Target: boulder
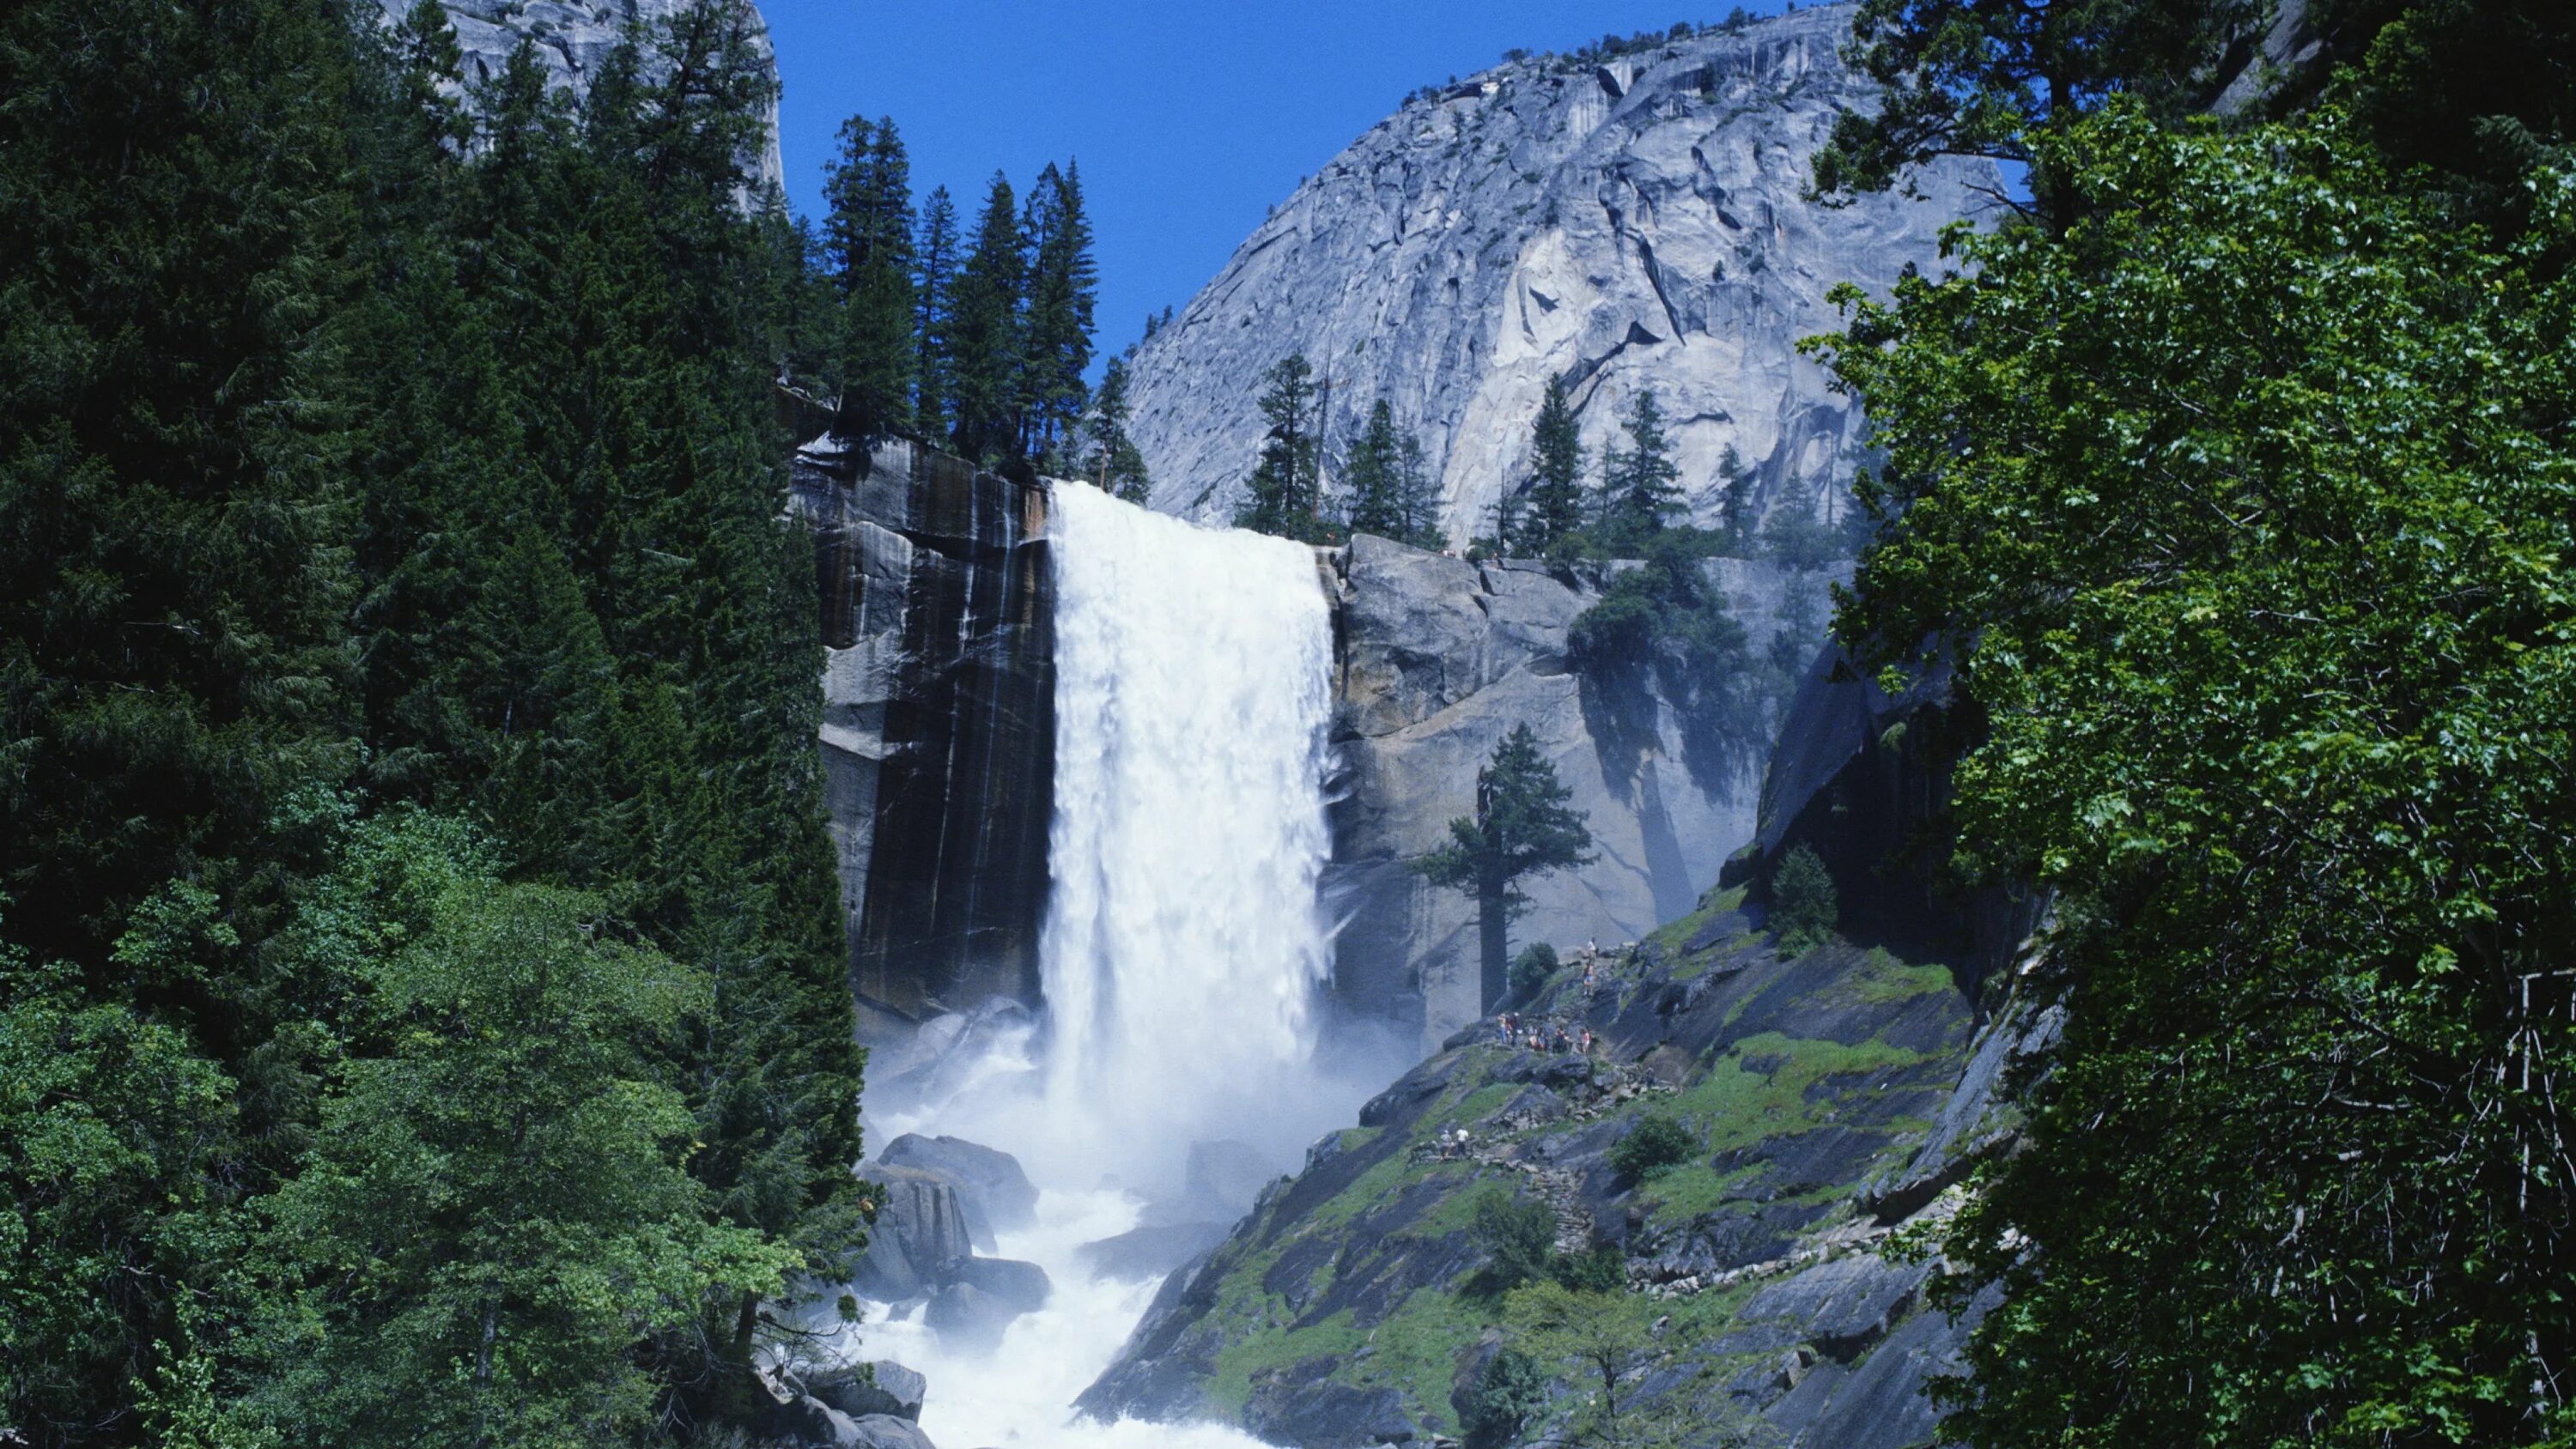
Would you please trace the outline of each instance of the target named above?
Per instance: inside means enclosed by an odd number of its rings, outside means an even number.
[[[988,1352],[998,1346],[1010,1323],[1025,1311],[991,1293],[967,1283],[951,1283],[931,1299],[925,1312],[925,1321],[946,1343],[963,1350]]]
[[[1865,1252],[1826,1262],[1761,1289],[1745,1306],[1740,1316],[1748,1322],[1769,1318],[1785,1319],[1825,1352],[1846,1363],[1887,1332],[1893,1321],[1911,1307],[1931,1267],[1927,1264],[1896,1264]]]
[[[889,1415],[873,1414],[856,1418],[849,1423],[853,1435],[846,1443],[856,1449],[937,1449],[932,1440],[911,1419]]]
[[[917,1420],[926,1397],[926,1381],[920,1373],[892,1360],[881,1360],[798,1376],[806,1394],[852,1419],[876,1415]]]
[[[972,1255],[972,1241],[956,1189],[943,1178],[911,1169],[876,1165],[864,1174],[883,1194],[867,1248],[852,1277],[852,1290],[865,1297],[888,1303],[923,1296],[951,1281],[954,1268]]]
[[[883,1147],[877,1162],[927,1173],[947,1181],[955,1188],[972,1237],[980,1248],[994,1248],[996,1233],[1018,1231],[1033,1223],[1038,1193],[1015,1158],[1006,1153],[955,1137],[904,1134]]]
[[[973,1257],[954,1266],[952,1282],[976,1288],[1018,1312],[1031,1312],[1043,1307],[1051,1295],[1051,1285],[1045,1270],[1033,1263],[1008,1259]]]

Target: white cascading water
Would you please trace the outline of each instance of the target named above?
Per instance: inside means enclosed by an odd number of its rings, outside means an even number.
[[[1205,530],[1077,485],[1058,487],[1051,532],[1056,600],[1055,806],[1050,835],[1051,890],[1041,952],[1049,1028],[1048,1115],[1082,1134],[1068,1145],[1091,1161],[1150,1171],[1156,1164],[1127,1160],[1135,1142],[1180,1146],[1258,1125],[1301,1079],[1315,1052],[1314,999],[1329,969],[1316,885],[1330,853],[1323,786],[1331,681],[1329,618],[1310,548],[1246,532]]]
[[[1039,1262],[1054,1285],[1047,1307],[1016,1320],[991,1355],[958,1352],[914,1320],[862,1324],[851,1349],[918,1368],[931,1384],[921,1427],[942,1446],[1050,1445],[1084,1449],[1248,1449],[1258,1441],[1219,1426],[1073,1423],[1070,1404],[1109,1364],[1159,1285],[1091,1280],[1078,1249],[1136,1226],[1148,1199],[1172,1193],[1192,1143],[1242,1142],[1283,1171],[1318,1133],[1344,1124],[1382,1075],[1326,1072],[1318,1063],[1318,995],[1331,963],[1316,887],[1329,853],[1324,786],[1331,691],[1329,613],[1309,548],[1240,531],[1207,530],[1115,500],[1083,484],[1056,483],[1048,526],[1055,597],[1056,745],[1050,900],[1041,945],[1045,1024],[987,1051],[954,1093],[871,1124],[878,1143],[907,1131],[960,1136],[1013,1153],[1041,1190],[1034,1227],[1000,1236],[997,1255]]]

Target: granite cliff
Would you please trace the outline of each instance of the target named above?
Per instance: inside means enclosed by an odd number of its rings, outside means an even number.
[[[1410,863],[1446,840],[1446,821],[1472,812],[1475,775],[1505,732],[1528,723],[1593,833],[1597,858],[1588,867],[1526,881],[1532,910],[1513,926],[1514,943],[1545,941],[1564,951],[1593,942],[1615,947],[1689,911],[1732,853],[1753,837],[1762,743],[1735,756],[1694,747],[1685,730],[1687,709],[1652,678],[1589,678],[1570,660],[1570,626],[1597,598],[1602,574],[1513,561],[1472,562],[1363,535],[1325,555],[1336,608],[1337,696],[1334,736],[1342,776],[1325,902],[1340,921],[1335,977],[1345,1003],[1419,1034],[1426,1050],[1481,1012],[1473,902],[1425,884]],[[1826,613],[1826,585],[1843,571],[1802,571],[1767,561],[1716,559],[1705,564],[1761,662],[1777,642],[1803,658]]]
[[[1925,170],[1918,199],[1886,194],[1831,208],[1804,199],[1813,157],[1839,110],[1875,104],[1870,84],[1841,61],[1851,8],[1836,5],[1687,37],[1595,67],[1544,56],[1503,65],[1403,107],[1307,178],[1173,321],[1142,343],[1131,364],[1132,434],[1152,471],[1155,507],[1213,520],[1228,517],[1265,431],[1256,403],[1265,369],[1302,350],[1328,386],[1325,434],[1338,451],[1378,397],[1421,439],[1457,541],[1484,529],[1499,487],[1524,478],[1530,426],[1549,376],[1566,374],[1592,456],[1615,434],[1614,414],[1642,387],[1658,390],[1697,518],[1715,518],[1719,461],[1730,447],[1758,479],[1758,503],[1834,501],[1860,451],[1858,412],[1793,345],[1836,322],[1825,293],[1844,280],[1882,288],[1907,268],[1937,266],[1939,228],[1981,211],[1980,190],[2000,184],[1990,164],[1956,161]]]
[[[1514,927],[1516,942],[1622,944],[1686,910],[1753,833],[1759,755],[1708,759],[1685,739],[1683,710],[1649,677],[1624,690],[1584,676],[1569,662],[1569,627],[1596,598],[1600,576],[1509,561],[1477,563],[1365,536],[1316,557],[1334,615],[1336,789],[1325,907],[1341,922],[1333,984],[1340,1009],[1431,1045],[1479,1014],[1473,902],[1429,887],[1409,863],[1442,841],[1449,818],[1470,812],[1475,771],[1513,724],[1530,723],[1591,826],[1599,856],[1590,866],[1529,882],[1534,910]],[[1046,550],[1049,482],[1017,483],[899,440],[860,447],[826,434],[798,452],[792,506],[813,533],[828,655],[822,739],[854,982],[863,1006],[911,1020],[1005,996],[1035,1005],[1052,785],[1052,615]],[[1830,572],[1724,558],[1707,564],[1760,660],[1785,631],[1793,653],[1822,620]]]

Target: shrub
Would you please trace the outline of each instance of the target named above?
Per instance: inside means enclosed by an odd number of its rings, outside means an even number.
[[[1509,998],[1524,1003],[1533,1000],[1559,968],[1559,959],[1551,944],[1539,942],[1524,947],[1510,963],[1507,982]]]
[[[1498,1449],[1512,1442],[1544,1400],[1545,1378],[1536,1362],[1527,1355],[1509,1348],[1500,1348],[1487,1360],[1467,1387],[1451,1396],[1467,1449]]]
[[[1699,1146],[1697,1136],[1675,1118],[1657,1112],[1642,1117],[1635,1126],[1610,1149],[1607,1157],[1613,1169],[1632,1181],[1643,1181],[1690,1158]]]
[[[1556,1227],[1553,1213],[1542,1203],[1523,1200],[1504,1186],[1489,1187],[1477,1200],[1470,1231],[1471,1239],[1491,1257],[1488,1282],[1494,1291],[1501,1293],[1543,1274],[1549,1267]]]
[[[1812,849],[1802,844],[1789,852],[1775,871],[1770,890],[1771,923],[1779,950],[1785,956],[1795,956],[1820,945],[1830,936],[1838,922],[1837,892],[1828,870]]]
[[[1589,1293],[1612,1293],[1624,1289],[1627,1284],[1626,1258],[1615,1244],[1597,1241],[1581,1254],[1559,1256],[1553,1263],[1551,1277],[1570,1291]]]

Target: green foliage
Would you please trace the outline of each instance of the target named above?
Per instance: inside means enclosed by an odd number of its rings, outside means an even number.
[[[2569,1165],[2569,896],[2576,825],[2563,771],[2576,711],[2576,467],[2562,423],[2576,408],[2567,337],[2576,325],[2576,186],[2555,170],[2527,177],[2528,226],[2500,243],[2442,201],[2404,190],[2339,115],[2233,137],[2158,131],[2142,106],[2121,105],[2042,143],[2044,161],[2085,218],[2065,232],[1962,236],[1964,275],[1907,280],[1823,350],[1866,401],[1890,465],[1876,492],[1895,532],[1868,556],[1843,632],[1897,649],[1938,634],[1993,731],[1955,774],[1966,868],[2052,890],[2058,922],[2033,987],[2066,994],[2068,1033],[2028,1098],[2024,1150],[1995,1165],[1944,1250],[2009,1297],[1977,1330],[1951,1433],[1983,1445],[2107,1442],[2549,1443],[2576,1432],[2567,1402]]]
[[[1638,393],[1622,423],[1629,440],[1626,448],[1610,448],[1604,460],[1604,484],[1600,521],[1601,544],[1612,556],[1637,557],[1685,508],[1656,391],[1649,386]]]
[[[1677,1119],[1664,1113],[1649,1113],[1641,1117],[1610,1149],[1606,1158],[1613,1169],[1631,1182],[1646,1182],[1664,1170],[1690,1160],[1700,1150],[1700,1138]]]
[[[959,455],[990,466],[1013,460],[1019,456],[1021,381],[1026,342],[1023,306],[1028,266],[1016,195],[1006,176],[997,170],[990,182],[970,252],[962,265],[944,323],[949,365],[951,444]]]
[[[2258,42],[2271,16],[2264,0],[2095,0],[2037,5],[1996,4],[1986,0],[1864,0],[1854,17],[1850,56],[1884,94],[1873,113],[1844,112],[1815,162],[1815,189],[1825,196],[1889,189],[1935,156],[1980,156],[2029,165],[2037,212],[2060,229],[2075,220],[2077,193],[2038,140],[2051,128],[2064,128],[2114,94],[2162,119],[2175,120],[2207,107],[2223,63]]]
[[[1626,1257],[1617,1245],[1604,1241],[1597,1241],[1580,1253],[1556,1255],[1551,1264],[1551,1276],[1568,1289],[1584,1293],[1606,1294],[1624,1291],[1628,1281]]]
[[[637,1340],[691,1325],[710,1292],[776,1292],[798,1256],[754,1230],[714,1222],[683,1163],[697,1125],[681,1092],[653,1077],[647,1047],[708,1006],[709,981],[667,958],[599,936],[596,902],[542,887],[475,885],[441,900],[425,940],[380,962],[370,985],[394,1035],[389,1055],[355,1062],[325,1110],[303,1172],[274,1199],[258,1257],[275,1264],[288,1296],[264,1346],[273,1376],[253,1402],[299,1442],[441,1444],[568,1442],[634,1434],[651,1420],[658,1390],[629,1352]]]
[[[860,434],[872,434],[912,423],[911,399],[918,349],[909,163],[899,133],[890,117],[874,123],[855,116],[841,126],[838,154],[826,165],[824,238],[845,314],[838,370],[842,426]]]
[[[1567,1370],[1580,1395],[1566,1432],[1567,1441],[1610,1449],[1677,1449],[1703,1432],[1680,1416],[1656,1411],[1636,1403],[1636,1370],[1659,1354],[1652,1335],[1622,1294],[1608,1295],[1577,1291],[1552,1281],[1541,1281],[1514,1293],[1506,1315],[1516,1342],[1538,1362]]]
[[[1598,600],[1575,619],[1568,636],[1572,658],[1589,683],[1623,705],[1628,715],[1645,716],[1649,681],[1681,709],[1686,765],[1715,789],[1757,764],[1768,743],[1769,711],[1781,698],[1753,668],[1748,636],[1710,576],[1706,561],[1718,539],[1697,529],[1667,527],[1643,538],[1641,566],[1611,573]]]
[[[1762,554],[1788,568],[1808,572],[1821,570],[1838,559],[1850,557],[1835,529],[1819,517],[1812,497],[1794,497],[1775,508],[1763,523],[1760,539]]]
[[[1810,847],[1802,844],[1789,851],[1775,869],[1769,885],[1769,923],[1782,955],[1802,954],[1829,939],[1840,918],[1835,884],[1822,860]]]
[[[1124,356],[1109,361],[1085,421],[1089,436],[1089,462],[1084,469],[1086,478],[1114,496],[1142,505],[1150,498],[1150,483],[1143,458],[1125,430],[1129,414],[1127,365]]]
[[[1373,405],[1366,425],[1345,466],[1345,481],[1349,496],[1347,519],[1349,533],[1365,532],[1424,548],[1438,548],[1440,539],[1435,526],[1437,510],[1424,474],[1418,440],[1396,428],[1388,401],[1379,398]]]
[[[1506,991],[1506,928],[1529,905],[1516,883],[1529,875],[1579,867],[1592,859],[1591,837],[1582,817],[1570,808],[1571,791],[1559,782],[1553,764],[1540,754],[1534,734],[1522,723],[1500,740],[1489,763],[1478,773],[1475,815],[1449,821],[1450,842],[1416,862],[1416,869],[1434,884],[1470,893],[1479,903],[1483,996],[1488,1010]]]
[[[1487,1291],[1503,1294],[1526,1282],[1545,1276],[1551,1267],[1556,1226],[1554,1216],[1543,1203],[1518,1197],[1511,1189],[1497,1184],[1480,1192],[1474,1206],[1470,1238],[1489,1260],[1484,1274]]]
[[[1535,556],[1544,556],[1584,526],[1586,508],[1582,479],[1583,460],[1578,431],[1562,377],[1551,377],[1533,427],[1533,479],[1527,491],[1527,516],[1521,521],[1518,551]]]
[[[1546,1379],[1536,1363],[1527,1355],[1505,1346],[1489,1356],[1468,1385],[1452,1394],[1452,1402],[1468,1449],[1502,1449],[1515,1441],[1528,1420],[1545,1402]]]
[[[1092,255],[1093,235],[1085,207],[1078,167],[1069,160],[1063,170],[1047,163],[1032,186],[1022,223],[1028,254],[1026,337],[1021,385],[1021,451],[1042,456],[1071,443],[1088,397],[1084,376],[1091,362],[1098,271]],[[1132,470],[1140,478],[1143,470],[1140,457]]]
[[[1320,441],[1316,434],[1316,390],[1312,366],[1301,352],[1282,359],[1265,374],[1266,390],[1257,403],[1269,427],[1255,467],[1247,481],[1245,498],[1233,521],[1236,527],[1312,542],[1324,541],[1320,492]]]
[[[963,244],[953,200],[945,185],[935,188],[922,204],[912,250],[916,355],[914,365],[914,424],[925,438],[942,439],[952,436],[957,421],[954,351],[954,324]]]
[[[1507,979],[1509,999],[1525,1002],[1532,1000],[1544,989],[1559,967],[1559,959],[1552,945],[1545,942],[1534,942],[1523,947],[1510,961]]]
[[[784,441],[770,419],[778,366],[828,373],[840,341],[796,320],[833,287],[782,216],[744,210],[770,90],[755,15],[737,0],[689,6],[604,57],[578,116],[524,46],[481,92],[472,147],[449,88],[460,53],[436,6],[416,6],[388,39],[311,0],[179,8],[39,2],[0,16],[11,143],[0,157],[0,238],[15,266],[0,311],[0,878],[22,893],[7,932],[43,969],[4,972],[10,1077],[11,1179],[3,1422],[61,1444],[258,1440],[245,1406],[293,1361],[342,1363],[360,1393],[366,1338],[438,1287],[427,1278],[314,1280],[272,1217],[319,1170],[365,1181],[452,1145],[489,1215],[552,1214],[583,1184],[613,1196],[588,1214],[544,1216],[558,1259],[513,1258],[571,1293],[566,1341],[586,1386],[593,1422],[708,1418],[745,1385],[756,1303],[788,1256],[849,1249],[858,1080],[813,736],[819,657],[809,544],[781,519]],[[643,1019],[630,992],[529,1020],[447,999],[443,1026],[386,975],[440,931],[432,905],[465,880],[492,906],[578,888],[603,955],[667,983]],[[520,1050],[583,1062],[614,1015],[617,1063],[596,1096],[553,1103],[591,1131],[497,1170],[463,1139],[426,1146],[435,1103],[390,1095],[403,1072],[427,1072],[498,1112],[476,1075]],[[414,1396],[447,1393],[450,1357],[415,1359]],[[412,1220],[432,1248],[483,1229]]]

